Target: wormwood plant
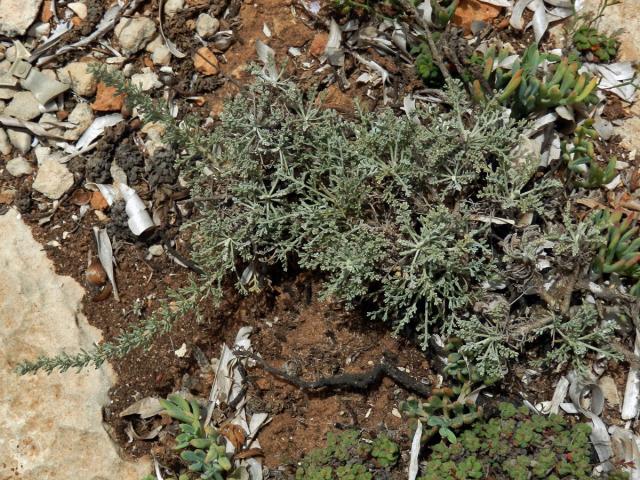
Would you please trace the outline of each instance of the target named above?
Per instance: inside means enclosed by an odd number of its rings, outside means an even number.
[[[321,295],[350,307],[361,307],[372,318],[388,322],[396,333],[406,333],[426,348],[432,330],[449,334],[469,321],[468,311],[485,295],[486,285],[504,274],[492,224],[477,219],[497,216],[515,218],[532,211],[545,216],[559,185],[554,179],[534,179],[538,161],[525,155],[511,156],[524,126],[511,120],[496,100],[474,107],[458,82],[447,86],[447,107],[432,107],[408,116],[395,116],[391,111],[360,113],[354,120],[343,118],[335,111],[321,108],[321,99],[298,90],[291,82],[261,78],[227,105],[216,128],[205,134],[195,129],[193,118],[176,122],[161,103],[150,103],[141,91],[103,69],[97,69],[97,77],[126,94],[129,101],[141,109],[145,120],[164,121],[174,150],[186,152],[177,162],[197,204],[197,213],[187,225],[193,247],[193,259],[204,273],[172,296],[172,302],[110,342],[99,345],[92,351],[25,362],[19,368],[20,373],[98,366],[108,358],[123,356],[136,347],[148,347],[155,335],[168,331],[176,319],[186,314],[196,314],[204,299],[220,300],[226,287],[233,285],[241,292],[255,291],[268,282],[269,272],[295,267],[316,272],[324,279]],[[491,329],[491,319],[481,312],[475,320]],[[495,376],[495,363],[485,376]]]
[[[614,336],[615,324],[608,322],[601,324],[595,307],[588,304],[583,305],[573,308],[568,317],[564,318],[558,315],[553,315],[552,321],[546,326],[536,331],[538,335],[546,333],[550,334],[552,339],[551,348],[546,355],[537,360],[537,365],[546,366],[570,363],[580,374],[588,372],[587,364],[584,360],[586,354],[592,352],[597,354],[604,358],[620,359],[620,355],[612,351],[608,347]]]

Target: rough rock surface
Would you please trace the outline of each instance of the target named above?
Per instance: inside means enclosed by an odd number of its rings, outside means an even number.
[[[162,86],[162,84],[159,80],[157,74],[148,68],[144,68],[142,73],[132,75],[131,80],[132,84],[139,87],[143,91],[148,91]]]
[[[74,184],[74,178],[72,173],[68,170],[66,166],[60,163],[56,159],[46,158],[39,167],[36,177],[32,185],[33,189],[43,194],[50,199],[58,199]]]
[[[91,96],[96,92],[97,82],[96,78],[91,73],[89,69],[90,64],[86,62],[72,62],[59,70],[58,75],[61,82],[70,84],[74,92],[81,96]]]
[[[8,129],[7,134],[10,142],[16,149],[19,153],[24,154],[28,153],[31,148],[32,139],[31,135],[27,132],[10,129]]]
[[[172,17],[177,13],[184,8],[184,0],[166,0],[164,7],[164,12],[167,17]]]
[[[0,444],[0,478],[27,480],[138,480],[148,472],[149,466],[147,460],[136,464],[123,461],[103,426],[101,409],[108,401],[107,393],[114,380],[112,370],[106,365],[98,370],[88,370],[80,374],[69,373],[20,377],[13,372],[19,360],[54,354],[61,349],[77,351],[99,340],[100,335],[79,312],[83,290],[73,279],[56,275],[41,246],[33,238],[28,228],[18,217],[14,209],[0,216],[0,236],[3,240],[0,257],[0,343],[3,347],[0,351]]]
[[[65,139],[74,141],[79,139],[80,137],[91,124],[93,121],[94,117],[92,108],[86,103],[78,103],[71,112],[67,120],[69,122],[77,125],[78,126],[65,132]]]
[[[205,13],[201,13],[197,19],[196,24],[196,30],[198,34],[203,38],[208,38],[214,35],[218,31],[220,24],[218,19],[210,15]]]
[[[146,46],[156,33],[156,25],[152,19],[145,17],[135,17],[131,18],[122,18],[115,28],[115,34],[124,52],[129,54],[137,52]]]
[[[30,175],[34,170],[32,165],[23,157],[19,156],[8,161],[6,165],[6,169],[12,176],[17,177],[25,175]]]
[[[41,115],[38,102],[32,93],[28,91],[23,91],[15,94],[12,100],[4,111],[4,114],[12,116],[22,120],[29,121]]]
[[[12,146],[7,133],[4,129],[0,128],[0,153],[4,155],[9,155],[11,152],[13,147]]]
[[[4,34],[9,36],[18,35],[23,35],[36,18],[40,10],[42,0],[0,0],[0,34]]]

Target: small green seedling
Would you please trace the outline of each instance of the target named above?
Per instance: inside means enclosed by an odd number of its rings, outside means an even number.
[[[180,457],[186,465],[189,472],[200,474],[199,478],[205,480],[224,480],[232,468],[231,459],[226,455],[225,446],[220,443],[221,437],[213,427],[203,425],[200,418],[200,406],[196,400],[187,401],[179,395],[173,394],[166,399],[160,399],[161,406],[165,409],[163,413],[181,422],[180,427],[181,432],[176,438],[175,450],[181,450]]]
[[[620,43],[615,37],[608,36],[599,32],[595,27],[583,26],[576,31],[573,36],[573,41],[574,45],[579,52],[584,55],[591,55],[600,62],[609,62],[614,60],[617,56]]]

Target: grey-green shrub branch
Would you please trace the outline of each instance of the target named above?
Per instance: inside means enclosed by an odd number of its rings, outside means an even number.
[[[78,353],[72,354],[65,352],[52,357],[41,356],[34,361],[25,361],[20,363],[16,370],[21,375],[38,373],[41,369],[49,374],[55,371],[64,372],[70,369],[75,369],[79,371],[90,366],[98,368],[106,361],[111,359],[122,358],[134,349],[150,347],[157,336],[170,331],[175,321],[193,311],[197,306],[197,298],[194,294],[197,288],[193,282],[190,286],[176,292],[172,292],[170,298],[171,302],[163,304],[152,314],[139,323],[133,325],[112,340],[96,345],[92,350],[82,350]]]

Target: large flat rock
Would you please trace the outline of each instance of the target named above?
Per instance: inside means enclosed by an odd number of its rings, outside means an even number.
[[[10,36],[24,35],[29,27],[35,20],[39,13],[43,0],[0,0],[0,33]]]
[[[133,463],[121,460],[117,448],[103,428],[101,408],[108,402],[107,392],[116,377],[107,365],[98,370],[90,369],[79,374],[72,372],[20,377],[14,373],[15,365],[22,359],[34,359],[39,355],[51,355],[63,349],[75,352],[83,348],[87,349],[101,337],[99,331],[89,325],[80,312],[83,289],[72,278],[59,276],[52,270],[54,266],[13,209],[0,217],[0,346],[0,475],[0,479],[41,480],[138,480],[150,471],[148,461]]]

